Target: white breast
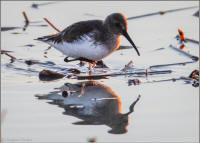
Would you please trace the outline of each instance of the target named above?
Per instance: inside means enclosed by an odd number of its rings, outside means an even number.
[[[99,43],[95,43],[94,45],[94,42],[92,38],[86,35],[84,35],[80,40],[76,40],[70,43],[64,41],[60,43],[49,42],[47,43],[63,53],[69,57],[77,58],[81,57],[92,60],[97,61],[95,60],[100,60],[109,54],[109,49],[106,48],[105,45]]]

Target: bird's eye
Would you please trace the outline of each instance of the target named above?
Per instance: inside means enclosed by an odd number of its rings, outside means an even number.
[[[115,23],[116,28],[117,27],[121,27],[120,23]]]

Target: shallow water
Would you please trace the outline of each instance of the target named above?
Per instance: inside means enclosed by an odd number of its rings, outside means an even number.
[[[87,72],[87,65],[83,67],[79,67],[77,62],[66,63],[62,60],[66,57],[51,47],[45,55],[44,52],[49,46],[45,44],[32,39],[57,32],[49,26],[41,26],[48,24],[41,18],[46,17],[60,30],[75,22],[88,19],[102,19],[112,12],[122,12],[126,17],[130,17],[165,10],[193,6],[198,6],[198,2],[155,2],[112,2],[71,2],[60,2],[43,5],[39,5],[37,9],[31,7],[33,2],[5,2],[1,2],[1,27],[22,27],[1,32],[1,49],[12,51],[10,54],[21,60],[10,63],[10,58],[5,55],[1,55],[1,110],[6,112],[1,127],[3,142],[86,142],[90,138],[96,138],[98,142],[194,142],[198,142],[199,138],[199,88],[193,87],[191,83],[186,84],[185,80],[158,82],[153,81],[183,77],[187,77],[194,70],[199,68],[199,62],[183,65],[170,66],[155,68],[150,70],[173,70],[171,74],[167,74],[142,76],[123,76],[109,77],[105,79],[96,80],[92,85],[80,80],[65,78],[49,82],[39,80],[38,75],[43,69],[47,69],[67,74],[69,68],[77,68],[83,72]],[[134,67],[129,70],[132,72],[144,71],[153,65],[168,64],[184,62],[191,62],[192,59],[170,48],[169,45],[179,46],[178,42],[175,38],[178,28],[182,29],[185,33],[186,37],[197,40],[199,39],[199,18],[192,16],[199,8],[187,10],[161,15],[157,15],[128,21],[128,32],[137,46],[141,54],[139,58],[133,49],[119,50],[103,60],[110,69],[96,69],[95,74],[99,74],[99,70],[104,70],[108,73],[119,72],[129,61],[133,61]],[[199,45],[187,42],[184,50],[196,56],[199,56]],[[26,12],[32,23],[23,32],[24,20],[22,10]],[[138,98],[138,94],[142,96],[134,108],[134,112],[127,115],[130,105]],[[134,86],[128,86],[128,80],[136,78],[140,80],[141,84]],[[38,60],[40,64],[27,65],[23,62],[26,60]],[[62,97],[62,92],[70,87],[72,94],[67,97]],[[121,45],[130,45],[126,39],[122,37]],[[63,114],[64,108],[68,109],[67,115]],[[47,3],[45,2],[34,2],[35,3]],[[82,75],[87,75],[87,73],[82,73]],[[113,128],[113,133],[109,132]],[[83,82],[85,87],[82,87]],[[42,97],[46,99],[41,100]]]

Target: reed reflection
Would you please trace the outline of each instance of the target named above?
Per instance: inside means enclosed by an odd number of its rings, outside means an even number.
[[[76,117],[82,120],[82,121],[75,122],[72,124],[77,125],[105,125],[111,128],[112,129],[107,132],[114,134],[122,134],[127,132],[127,127],[129,123],[129,117],[128,117],[133,111],[135,105],[138,101],[140,97],[140,94],[137,99],[137,100],[132,103],[129,108],[129,112],[127,113],[121,113],[121,102],[119,97],[118,96],[111,88],[96,81],[88,81],[84,82],[81,82],[73,84],[69,83],[65,83],[62,87],[57,90],[59,91],[50,92],[49,94],[43,95],[35,95],[40,99],[46,99],[51,100],[50,104],[54,104],[65,109],[63,113],[64,115],[68,115]]]

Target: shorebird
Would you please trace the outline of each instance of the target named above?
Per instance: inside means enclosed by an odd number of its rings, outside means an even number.
[[[127,21],[124,15],[120,13],[114,13],[109,15],[104,19],[106,20],[95,20],[81,21],[73,24],[69,26],[62,31],[56,34],[48,36],[40,37],[37,40],[44,42],[55,48],[67,56],[67,58],[70,57],[75,58],[71,60],[66,60],[69,61],[76,61],[74,60],[86,61],[90,63],[101,61],[101,60],[109,55],[117,49],[119,48],[120,41],[121,35],[125,36],[127,39],[131,44],[136,51],[139,56],[141,54],[140,53],[127,32]]]

